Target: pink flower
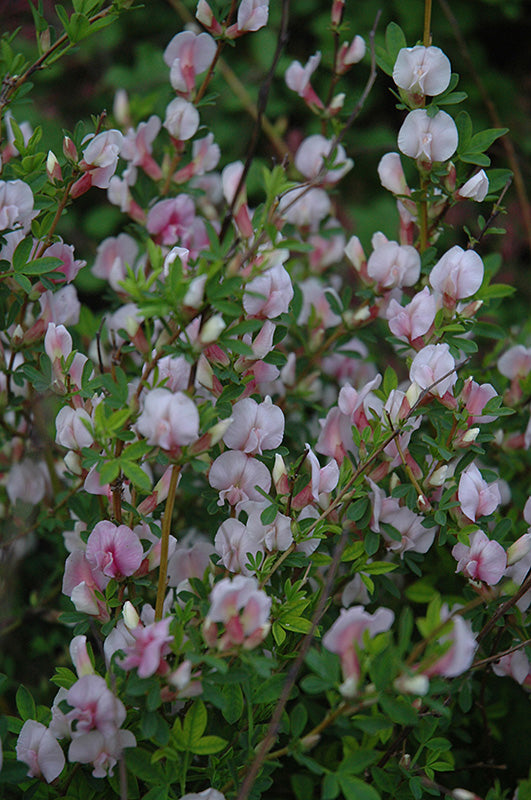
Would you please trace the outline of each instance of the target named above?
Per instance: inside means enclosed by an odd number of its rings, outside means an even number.
[[[104,520],[96,524],[87,541],[86,554],[87,562],[101,571],[108,577],[118,579],[132,575],[138,570],[143,558],[143,550],[142,545],[138,537],[130,528],[125,525],[116,526],[112,522]]]
[[[67,245],[61,239],[44,250],[43,257],[52,257],[61,260],[62,264],[56,267],[54,271],[63,275],[67,283],[75,279],[80,270],[85,266],[87,262],[83,260],[74,260],[74,249],[73,245]]]
[[[145,394],[142,412],[136,423],[136,427],[139,433],[146,438],[149,444],[159,446],[164,450],[174,452],[180,447],[189,445],[197,439],[199,434],[199,413],[194,403],[188,396],[181,392],[174,393],[162,388],[157,388],[149,391]]]
[[[68,285],[54,292],[48,290],[42,294],[39,300],[41,308],[41,316],[36,324],[41,323],[43,332],[45,331],[49,322],[66,325],[70,324],[75,325],[79,320],[81,306],[78,298],[76,288],[72,285]]]
[[[389,303],[386,313],[390,330],[396,336],[403,341],[411,343],[428,332],[434,322],[437,309],[435,299],[426,286],[422,291],[416,294],[406,306],[401,306],[393,297]]]
[[[26,763],[29,768],[27,775],[31,777],[38,777],[43,776],[47,783],[50,783],[60,775],[65,765],[65,758],[61,747],[52,733],[46,726],[34,720],[25,720],[17,740],[16,751],[17,760]]]
[[[377,284],[378,288],[387,290],[395,287],[412,286],[418,281],[420,274],[420,257],[416,249],[409,245],[400,245],[396,242],[390,241],[381,242],[377,240],[375,248],[367,263],[367,274]]]
[[[166,116],[163,124],[173,138],[181,141],[185,141],[193,137],[199,126],[199,113],[194,105],[182,98],[178,97],[171,101],[166,109]]]
[[[28,233],[30,228],[31,222],[36,214],[33,210],[34,204],[34,199],[32,191],[29,185],[20,180],[6,181],[0,180],[0,231],[12,228],[22,228],[24,233]]]
[[[449,84],[451,75],[451,67],[449,59],[439,48],[432,46],[427,47],[418,45],[411,48],[404,48],[399,51],[393,70],[393,79],[398,87],[412,94],[435,96],[440,94],[446,90]]]
[[[177,92],[189,94],[195,87],[196,76],[208,69],[216,53],[216,42],[209,34],[205,33],[196,34],[191,31],[183,31],[172,38],[164,53],[164,61],[170,68],[170,80],[173,87]]]
[[[295,166],[306,178],[313,179],[320,175],[325,163],[331,154],[331,148],[332,142],[319,134],[315,134],[306,138],[298,148],[295,158]],[[347,158],[344,148],[340,145],[336,147],[333,165],[325,171],[322,177],[322,182],[331,184],[340,180],[353,166],[353,161]]]
[[[209,477],[209,482],[212,487],[219,490],[219,496],[218,505],[222,505],[226,500],[238,510],[242,502],[249,500],[261,501],[264,496],[254,487],[258,485],[263,491],[268,492],[271,485],[271,476],[266,466],[256,459],[249,457],[241,451],[228,451],[217,457],[210,468]]]
[[[432,269],[429,279],[430,284],[439,294],[443,295],[445,305],[454,305],[456,300],[466,298],[476,293],[482,284],[484,272],[483,262],[479,255],[472,250],[464,250],[456,245],[446,252]]]
[[[347,42],[343,42],[338,51],[336,61],[336,72],[339,74],[343,74],[354,64],[362,60],[365,54],[366,50],[365,42],[361,36],[356,35],[350,44]]]
[[[287,222],[299,227],[307,227],[314,228],[329,214],[331,206],[330,200],[327,192],[322,189],[316,188],[301,187],[299,188],[291,189],[282,196],[278,208],[279,212]]]
[[[461,572],[467,577],[474,580],[479,580],[492,586],[496,585],[504,574],[507,564],[507,558],[504,548],[496,541],[490,540],[484,532],[478,529],[470,537],[470,546],[460,543],[456,544],[452,550],[452,555],[458,561],[456,572]]]
[[[44,340],[44,349],[50,360],[55,373],[62,374],[60,363],[61,359],[66,359],[70,354],[72,350],[72,338],[70,334],[63,325],[55,325],[52,321],[48,325],[46,334]]]
[[[150,677],[156,673],[163,674],[169,669],[164,659],[170,652],[169,643],[173,641],[173,637],[169,632],[172,617],[166,617],[145,627],[140,624],[135,628],[131,632],[135,640],[133,644],[124,648],[125,658],[120,662],[120,666],[127,671],[137,666],[138,676],[142,678]]]
[[[122,754],[123,749],[136,746],[136,738],[131,731],[120,729],[105,737],[100,731],[93,730],[76,738],[71,742],[68,753],[69,761],[85,764],[92,763],[94,767],[92,774],[95,778],[102,778],[108,775],[112,776],[115,765]]]
[[[106,682],[101,676],[93,674],[81,677],[68,689],[67,702],[73,709],[66,714],[67,719],[73,723],[72,737],[76,738],[95,729],[105,736],[113,736],[126,718],[126,711],[123,704],[107,686]]]
[[[355,696],[360,675],[360,667],[358,653],[363,646],[364,631],[368,630],[371,637],[389,630],[394,620],[394,615],[392,611],[386,608],[380,608],[373,614],[368,613],[363,607],[358,605],[347,610],[341,609],[340,616],[323,637],[323,646],[330,651],[340,656],[344,682],[341,688],[342,693],[347,696]]]
[[[201,538],[188,545],[184,542],[178,544],[175,549],[168,562],[168,585],[177,587],[181,582],[193,577],[202,579],[206,571],[210,564],[210,556],[216,551],[210,542]]]
[[[115,237],[108,237],[99,244],[96,253],[96,257],[92,269],[93,274],[97,277],[107,280],[115,291],[124,291],[118,283],[127,277],[127,267],[133,269],[138,257],[138,246],[135,240],[127,234],[122,233]]]
[[[378,173],[382,186],[389,191],[396,195],[410,195],[410,190],[407,184],[399,154],[395,152],[384,154],[378,165]]]
[[[226,800],[223,794],[217,790],[212,788],[210,788],[198,793],[189,793],[183,796],[180,800]]]
[[[471,666],[477,645],[476,639],[469,622],[457,613],[452,618],[450,631],[437,640],[439,644],[451,643],[448,651],[428,667],[421,671],[429,677],[435,675],[441,675],[449,678],[458,676],[464,672]],[[451,611],[446,604],[441,607],[440,619],[443,623],[451,617]]]
[[[136,129],[129,129],[122,143],[121,156],[128,161],[134,166],[139,166],[151,177],[155,180],[161,179],[161,171],[159,166],[154,160],[152,156],[152,145],[161,128],[161,121],[159,117],[155,115],[151,115],[147,122],[140,122]]]
[[[253,235],[253,230],[247,200],[245,181],[240,185],[241,178],[243,174],[244,166],[240,160],[227,165],[222,172],[222,187],[224,196],[226,201],[232,208],[232,212],[234,220],[239,230],[244,237],[248,238]]]
[[[257,580],[251,577],[237,576],[232,580],[227,578],[220,581],[215,585],[211,593],[211,606],[204,623],[203,632],[207,643],[211,646],[215,645],[221,650],[234,646],[242,645],[246,649],[251,649],[263,641],[270,628],[269,617],[271,605],[271,600],[264,591],[259,589]],[[226,631],[218,640],[218,622],[223,623]]]
[[[431,118],[424,109],[416,109],[408,114],[400,129],[398,136],[398,146],[402,153],[410,157],[431,163],[435,161],[439,162],[446,161],[455,153],[458,142],[458,134],[456,125],[451,116],[445,112],[439,111]]]
[[[522,685],[529,687],[531,684],[531,665],[523,649],[521,649],[501,657],[500,660],[492,664],[492,668],[494,673],[499,676],[509,676]]]
[[[258,552],[264,552],[263,543],[260,536],[260,528],[256,534],[256,528],[252,530],[238,519],[229,518],[221,525],[216,534],[214,542],[216,551],[221,557],[221,563],[231,572],[240,572],[246,575],[252,574],[246,567],[248,561],[248,553],[254,557]]]
[[[461,509],[463,513],[469,520],[476,521],[479,517],[491,514],[497,508],[501,501],[500,491],[497,481],[489,484],[483,479],[479,470],[475,464],[471,463],[462,473],[460,478],[458,490],[458,499],[461,505]]]
[[[288,311],[290,303],[293,297],[293,288],[290,275],[280,263],[268,269],[249,282],[246,286],[243,301],[244,309],[249,316],[266,317],[272,319]]]
[[[284,415],[281,409],[273,404],[269,396],[260,404],[251,398],[246,398],[237,402],[233,407],[232,414],[233,421],[222,439],[229,448],[239,450],[251,455],[257,454],[261,455],[263,450],[269,450],[277,448],[281,444],[284,433]]]
[[[61,445],[70,449],[79,450],[84,447],[89,447],[94,441],[92,433],[92,421],[90,416],[84,409],[80,408],[73,409],[68,406],[64,406],[59,412],[56,418],[56,442]]]
[[[489,187],[489,181],[487,176],[483,169],[474,175],[464,184],[460,188],[457,193],[458,197],[471,199],[479,202],[483,201],[488,193]]]
[[[515,345],[503,354],[498,360],[497,366],[500,373],[511,380],[525,378],[531,370],[531,348],[527,348],[522,345]]]
[[[452,356],[448,344],[428,345],[418,352],[414,358],[410,368],[410,380],[415,382],[422,389],[430,389],[431,393],[441,397],[452,388],[457,380],[455,369],[455,362]]]
[[[72,186],[71,196],[75,198],[92,186],[108,189],[111,178],[115,173],[123,141],[123,134],[117,130],[112,129],[101,133],[91,138],[90,142],[83,152],[83,157],[79,165],[85,174]]]
[[[482,415],[482,411],[490,399],[498,396],[497,392],[491,384],[481,384],[481,385],[469,378],[465,382],[460,399],[465,405],[464,407],[471,416],[470,422],[473,424],[480,421],[487,423],[495,420],[495,417],[487,415]]]
[[[110,580],[100,570],[90,565],[83,551],[75,549],[68,557],[66,561],[62,587],[62,592],[71,598],[76,610],[105,620],[109,619],[105,604],[97,598],[96,592],[101,592]]]
[[[155,242],[166,245],[173,245],[179,242],[185,247],[190,238],[190,230],[193,226],[195,215],[195,208],[192,198],[185,194],[180,194],[175,197],[159,201],[149,210],[146,225],[148,231],[155,236]]]
[[[318,52],[311,56],[304,67],[298,61],[294,61],[288,68],[285,74],[285,80],[288,87],[299,95],[309,105],[313,105],[319,108],[323,108],[323,104],[319,97],[317,96],[310,83],[311,77],[319,65],[322,53]]]
[[[267,25],[269,8],[269,0],[241,0],[237,16],[237,23],[231,26],[227,29],[226,34],[230,39],[241,35],[247,32],[253,32],[258,30]]]

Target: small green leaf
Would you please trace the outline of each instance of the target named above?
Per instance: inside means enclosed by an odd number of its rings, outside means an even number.
[[[195,702],[186,714],[183,724],[183,736],[190,749],[201,739],[206,728],[208,718],[206,708],[203,702],[199,700]]]
[[[25,721],[29,719],[36,719],[36,708],[35,703],[31,694],[25,686],[21,685],[17,691],[16,696],[16,704],[19,715]]]
[[[394,22],[390,22],[386,29],[385,40],[388,53],[391,61],[394,63],[400,50],[407,47],[407,42],[404,34],[399,25]]]
[[[211,755],[219,752],[227,746],[228,742],[224,739],[218,736],[213,735],[209,735],[202,738],[194,744],[190,746],[190,752],[191,752],[197,755]]]

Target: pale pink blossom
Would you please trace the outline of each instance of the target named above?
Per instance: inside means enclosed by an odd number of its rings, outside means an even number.
[[[347,158],[344,148],[340,145],[335,147],[333,165],[324,170],[325,163],[332,154],[332,141],[319,134],[315,134],[306,138],[299,147],[295,156],[295,166],[306,178],[313,179],[321,177],[323,183],[333,184],[340,180],[353,166],[353,161]]]
[[[44,348],[46,353],[52,364],[52,368],[54,379],[64,385],[62,380],[63,376],[63,369],[61,365],[61,359],[66,360],[72,350],[72,339],[70,334],[63,325],[55,325],[52,321],[48,325],[46,334],[44,340]]]
[[[481,384],[481,385],[469,378],[465,383],[460,398],[464,403],[464,407],[471,416],[470,422],[473,424],[480,421],[486,423],[494,421],[496,417],[488,415],[482,415],[482,411],[490,399],[498,396],[497,392],[491,384]]]
[[[123,748],[136,747],[136,738],[131,731],[120,729],[106,736],[98,730],[93,730],[74,739],[69,746],[68,757],[71,763],[80,763],[85,764],[92,763],[94,768],[91,775],[96,778],[102,778],[113,775],[114,767],[122,755]]]
[[[115,237],[108,237],[99,244],[96,253],[96,257],[92,269],[93,274],[97,277],[107,280],[115,291],[124,291],[119,283],[127,278],[127,267],[133,268],[138,258],[139,250],[136,241],[128,234],[122,233]]]
[[[477,466],[472,462],[461,474],[459,482],[458,493],[458,499],[461,505],[461,509],[464,515],[470,520],[475,521],[480,517],[492,514],[501,502],[500,489],[497,481],[489,484],[483,479]]]
[[[58,266],[54,268],[54,272],[61,273],[64,277],[66,282],[69,283],[74,279],[82,268],[86,265],[87,261],[74,259],[74,246],[65,244],[61,239],[55,242],[44,250],[42,254],[43,257],[51,257],[59,259],[62,263]]]
[[[191,241],[190,231],[194,223],[195,209],[192,198],[185,194],[180,194],[175,197],[159,201],[149,210],[146,225],[148,232],[155,235],[155,242],[166,245],[174,245],[180,242],[182,246],[187,246],[186,242]]]
[[[83,156],[79,165],[84,174],[73,186],[70,193],[73,198],[77,197],[93,186],[106,189],[109,187],[110,181],[116,170],[117,165],[124,137],[120,131],[112,129],[96,135],[91,138],[89,143],[83,152]]]
[[[448,345],[444,344],[429,345],[425,347],[416,354],[410,368],[410,380],[415,382],[421,389],[429,389],[431,393],[441,397],[448,391],[450,391],[457,380],[457,375],[455,371],[455,362]]]
[[[321,429],[315,448],[316,452],[332,457],[340,466],[347,454],[354,451],[354,444],[352,434],[352,423],[349,416],[341,412],[337,406],[329,410],[325,419],[319,421]]]
[[[89,563],[103,572],[107,577],[118,579],[132,575],[138,570],[143,558],[143,548],[138,536],[126,525],[115,526],[112,522],[104,520],[96,524],[88,538],[86,549],[86,558]]]
[[[88,413],[82,408],[73,409],[69,406],[64,406],[59,412],[56,418],[56,437],[55,441],[59,444],[70,449],[76,450],[80,450],[84,447],[90,447],[94,440],[93,435],[92,420]]]
[[[227,28],[226,35],[230,38],[234,38],[248,32],[253,32],[258,30],[267,25],[269,9],[269,0],[241,0],[238,11],[236,24],[232,25]]]
[[[70,656],[79,678],[85,675],[95,674],[95,671],[87,649],[87,638],[83,635],[78,635],[72,639],[69,648]]]
[[[378,288],[387,290],[397,287],[412,286],[417,282],[420,276],[420,257],[416,249],[409,245],[401,245],[393,241],[373,240],[374,250],[367,261],[367,275],[376,283]]]
[[[292,62],[285,74],[285,80],[288,87],[299,95],[309,105],[313,105],[319,108],[323,108],[323,103],[313,89],[310,83],[311,77],[319,65],[321,58],[321,53],[317,52],[309,58],[304,67],[297,61]]]
[[[135,167],[140,166],[149,176],[155,180],[160,180],[162,172],[159,166],[154,160],[152,156],[153,142],[159,133],[161,126],[161,121],[159,117],[155,115],[151,115],[147,122],[140,122],[136,129],[129,129],[123,141],[121,151],[121,156]]]
[[[213,133],[209,133],[206,137],[194,140],[192,144],[192,161],[174,174],[173,179],[176,183],[183,183],[190,180],[193,176],[204,176],[205,172],[208,172],[216,167],[220,158],[220,148],[214,141]],[[214,197],[214,192],[206,190],[210,200],[213,202],[219,201]],[[219,174],[216,179],[220,180]]]
[[[290,276],[283,265],[279,263],[268,269],[253,279],[246,285],[243,300],[243,308],[249,316],[265,317],[272,319],[288,311],[290,303],[293,297],[293,288]]]
[[[221,175],[223,192],[226,201],[232,209],[232,215],[235,223],[242,235],[247,238],[253,236],[253,229],[249,209],[247,203],[247,199],[245,181],[241,182],[242,177],[244,170],[244,165],[240,160],[227,165],[223,170]]]
[[[198,0],[198,2],[195,16],[198,21],[208,30],[215,35],[219,35],[224,33],[223,29],[215,17],[207,1],[205,0]]]
[[[231,580],[227,578],[216,583],[210,596],[211,604],[203,628],[205,639],[210,646],[216,645],[221,651],[232,646],[242,645],[246,649],[250,649],[258,645],[266,636],[270,628],[269,617],[272,602],[265,592],[259,589],[257,580],[252,577],[245,577],[240,575]],[[226,632],[218,638],[218,627],[216,623],[223,623]]]
[[[113,736],[126,719],[126,711],[123,704],[108,687],[104,678],[95,674],[82,676],[68,689],[67,702],[73,709],[66,714],[67,719],[73,723],[72,735],[74,739],[93,730],[97,730],[105,736]]]
[[[195,402],[182,392],[173,393],[164,388],[154,388],[145,394],[143,402],[143,409],[135,425],[139,433],[146,438],[148,444],[160,446],[164,450],[173,452],[180,447],[189,445],[197,439],[199,434],[199,415]]]
[[[492,586],[496,585],[504,574],[507,564],[507,557],[504,549],[496,540],[490,540],[483,531],[478,529],[470,535],[470,547],[460,542],[452,548],[452,555],[458,561],[456,572],[461,572],[468,578],[481,581]]]
[[[469,297],[477,292],[483,282],[484,268],[481,257],[471,249],[464,250],[456,245],[446,252],[432,269],[429,278],[430,285],[442,296],[445,304],[454,304],[457,300]]]
[[[36,214],[33,210],[34,206],[34,199],[32,191],[29,185],[20,180],[6,181],[0,180],[0,231],[15,228],[22,228],[23,233],[28,233],[30,228],[31,222]]]
[[[308,243],[312,245],[312,249],[308,255],[310,266],[314,274],[324,271],[327,267],[340,262],[344,253],[345,245],[345,237],[336,220],[330,219],[324,225],[325,229],[335,231],[331,236],[318,233],[311,234],[308,238]]]
[[[409,48],[404,48],[399,51],[393,70],[393,79],[398,87],[412,94],[435,96],[440,94],[446,90],[449,84],[451,76],[451,67],[449,59],[439,48],[432,46],[427,47],[420,45]]]
[[[245,398],[234,405],[232,411],[232,423],[222,439],[228,447],[235,450],[240,450],[249,455],[262,454],[262,450],[271,450],[276,448],[281,444],[284,433],[284,415],[281,409],[272,403],[269,396],[260,404],[251,398]]]
[[[422,524],[425,519],[405,506],[401,506],[396,498],[386,496],[383,492],[373,481],[369,480],[372,489],[373,507],[373,512],[370,524],[371,530],[381,533],[386,543],[388,551],[399,553],[402,558],[404,553],[410,551],[424,554],[429,550],[435,538],[436,528],[427,528]],[[384,527],[380,527],[381,522],[391,525],[400,533],[400,539],[395,539],[386,531]]]
[[[216,52],[216,42],[208,33],[197,34],[191,31],[183,31],[172,38],[164,52],[164,61],[170,68],[170,81],[174,89],[179,92],[189,94],[195,87],[196,76],[208,69],[212,62]]]
[[[483,169],[474,175],[460,187],[457,193],[458,197],[471,199],[479,202],[483,201],[488,193],[489,187],[489,180],[484,170]]]
[[[492,669],[495,674],[499,676],[511,676],[516,682],[529,688],[531,685],[531,665],[524,650],[521,649],[503,656],[496,662],[492,663]]]
[[[507,565],[511,566],[527,556],[531,551],[531,533],[528,528],[528,532],[519,537],[514,543],[510,545],[507,551]]]
[[[471,666],[477,646],[477,642],[470,623],[459,614],[455,614],[451,621],[451,630],[437,640],[440,645],[452,642],[447,652],[426,668],[421,671],[429,677],[436,675],[452,678],[462,674]],[[444,622],[450,619],[452,610],[446,604],[441,607],[440,620]]]
[[[266,466],[261,462],[240,451],[227,451],[216,458],[210,469],[209,476],[209,482],[211,486],[219,491],[218,505],[222,505],[226,501],[231,505],[235,505],[238,511],[241,503],[250,500],[262,500],[263,496],[254,486],[259,486],[263,491],[268,492],[271,485],[271,476]]]
[[[500,373],[511,380],[525,378],[531,370],[531,348],[527,348],[522,345],[515,345],[503,354],[498,360],[497,366]]]
[[[57,325],[61,324],[66,325],[75,325],[79,320],[81,305],[78,298],[76,288],[72,285],[68,285],[55,292],[48,290],[42,294],[39,300],[41,308],[41,315],[39,321],[41,324],[43,334],[46,329],[49,322],[53,322]]]
[[[380,160],[378,167],[378,173],[382,186],[389,191],[396,195],[410,195],[410,190],[407,184],[399,154],[395,152],[391,152],[384,155]]]
[[[456,125],[451,116],[445,112],[439,111],[431,118],[424,109],[415,109],[408,114],[400,129],[398,136],[398,146],[401,152],[412,158],[428,162],[440,162],[449,160],[456,151],[458,141],[458,134]]]
[[[430,292],[427,286],[422,291],[417,293],[406,306],[401,306],[393,297],[387,306],[386,315],[390,330],[399,339],[411,343],[428,332],[434,322],[437,309],[435,297]]]
[[[259,552],[264,552],[263,542],[260,535],[261,529],[252,531],[249,527],[239,520],[230,517],[222,523],[215,536],[214,544],[216,552],[220,555],[222,564],[231,572],[240,572],[246,575],[252,575],[251,571],[247,567],[248,555],[255,556]]]
[[[305,325],[312,317],[315,321],[315,325],[325,328],[335,327],[340,324],[341,318],[333,311],[327,298],[326,289],[335,296],[339,303],[341,303],[336,291],[330,287],[326,287],[319,279],[311,277],[298,284],[303,294],[303,302],[300,314],[298,320],[298,325]]]
[[[278,206],[279,213],[283,216],[286,221],[298,227],[309,227],[313,229],[329,214],[331,207],[330,199],[326,191],[322,189],[316,188],[301,187],[290,190],[283,195]]]
[[[197,578],[202,579],[206,571],[210,564],[210,556],[216,551],[212,544],[204,538],[194,538],[193,543],[187,545],[186,542],[179,542],[170,556],[168,562],[168,585],[178,587],[180,583],[191,578]]]
[[[99,618],[106,621],[109,617],[105,604],[96,596],[96,592],[101,592],[110,581],[100,570],[90,565],[83,551],[75,549],[66,560],[62,586],[62,592],[71,598],[76,610]]]
[[[166,115],[163,125],[174,139],[181,141],[185,141],[193,137],[199,126],[200,117],[199,113],[194,105],[181,97],[177,97],[169,103],[166,109]]]
[[[52,733],[45,725],[29,718],[23,725],[17,740],[16,749],[17,760],[25,763],[29,768],[27,773],[28,777],[43,777],[49,784],[60,775],[65,765],[65,758],[61,747]]]
[[[350,66],[361,61],[365,55],[366,47],[364,39],[357,34],[351,42],[343,42],[338,51],[335,66],[337,74],[344,74]]]
[[[36,462],[29,458],[24,458],[23,460],[12,465],[8,472],[6,484],[6,489],[10,502],[14,504],[19,500],[36,505],[40,502],[51,489],[50,475],[47,467],[44,461],[40,461]]]
[[[169,669],[164,657],[170,653],[169,643],[174,639],[168,630],[172,620],[171,616],[146,626],[140,624],[130,632],[134,638],[134,643],[124,648],[125,658],[119,662],[122,669],[127,671],[137,667],[138,676],[142,678],[150,677],[156,673],[163,674]]]
[[[364,632],[368,631],[371,637],[389,630],[394,620],[394,615],[392,611],[386,608],[380,608],[373,614],[368,613],[363,607],[358,605],[347,610],[342,608],[339,617],[323,637],[323,646],[330,651],[340,656],[344,682],[341,688],[343,694],[347,696],[355,696],[360,676],[359,650],[363,648]]]
[[[163,384],[165,388],[174,393],[186,390],[189,383],[191,371],[191,365],[184,356],[173,357],[171,356],[165,356],[157,361],[158,377],[158,385]],[[154,382],[153,372],[149,379],[150,383]]]

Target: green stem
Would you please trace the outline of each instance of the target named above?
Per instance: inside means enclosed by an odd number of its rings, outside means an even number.
[[[162,616],[164,599],[166,588],[168,556],[169,535],[177,485],[180,469],[179,465],[174,465],[172,471],[167,499],[162,524],[160,561],[158,583],[155,613],[155,621],[161,620]]]
[[[432,0],[425,0],[424,13],[423,45],[427,48],[430,44],[431,40],[431,31],[430,33],[431,23]]]

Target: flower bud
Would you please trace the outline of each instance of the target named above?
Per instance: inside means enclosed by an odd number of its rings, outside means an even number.
[[[524,558],[531,550],[531,533],[528,532],[520,537],[517,541],[510,545],[507,551],[507,566],[510,566]]]
[[[481,170],[469,179],[457,192],[458,197],[463,198],[467,198],[481,202],[485,199],[489,189],[489,180],[484,170]]]
[[[275,456],[275,460],[272,472],[273,481],[277,494],[287,494],[289,491],[289,485],[286,467],[283,459],[281,455],[277,453]]]
[[[126,626],[129,630],[134,630],[138,625],[140,621],[139,616],[134,607],[130,601],[125,601],[122,611],[122,615]]]
[[[406,397],[408,401],[411,408],[413,407],[420,397],[422,392],[420,386],[413,381],[406,392]]]
[[[446,478],[448,470],[448,465],[443,465],[433,472],[430,477],[428,481],[429,486],[437,488],[444,485]]]
[[[219,442],[223,437],[233,421],[233,417],[228,417],[217,422],[208,432],[211,438],[211,446],[213,446]]]
[[[339,112],[343,107],[346,95],[343,93],[339,93],[333,97],[328,107],[329,116],[333,116]]]
[[[400,766],[405,769],[408,769],[410,765],[411,761],[411,755],[407,753],[404,753],[401,757],[399,763]]]
[[[478,797],[474,793],[462,788],[458,788],[452,791],[451,796],[455,800],[478,800]]]
[[[334,26],[340,26],[344,12],[345,0],[333,0],[331,14],[331,24]]]
[[[130,112],[128,96],[126,90],[120,87],[115,93],[113,104],[113,114],[118,124],[124,127],[130,125]]]
[[[462,437],[462,442],[467,444],[472,443],[475,441],[481,430],[477,427],[474,427],[465,432]]]
[[[69,649],[71,658],[79,678],[83,677],[85,675],[90,675],[95,674],[95,671],[87,649],[87,640],[85,635],[78,635],[72,640]]]
[[[21,325],[17,324],[12,334],[11,341],[13,345],[19,345],[23,341],[24,335],[24,331]]]
[[[402,674],[395,680],[393,685],[399,692],[407,694],[415,694],[421,696],[426,695],[429,689],[429,678],[423,674],[410,675]]]
[[[62,174],[60,166],[56,156],[50,149],[48,152],[46,163],[46,169],[47,175],[49,179],[52,183],[62,180]]]
[[[68,160],[73,162],[77,162],[79,157],[78,153],[73,141],[66,135],[63,140],[63,153]]]
[[[206,345],[215,342],[226,326],[222,316],[218,314],[211,317],[207,321],[202,327],[198,337],[201,344]]]
[[[303,750],[308,750],[312,748],[317,745],[320,740],[320,734],[309,734],[301,739],[300,744]]]
[[[78,475],[82,474],[81,460],[80,459],[79,454],[74,451],[70,451],[64,456],[64,461],[65,465],[69,471],[73,474]]]

